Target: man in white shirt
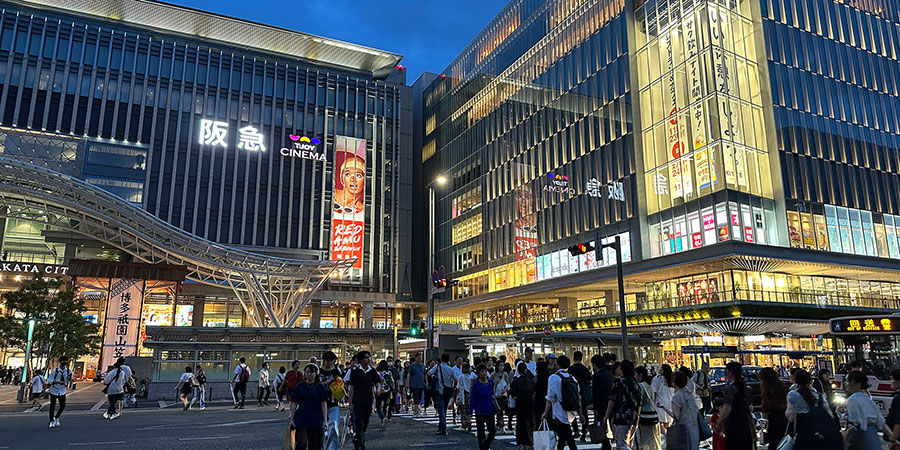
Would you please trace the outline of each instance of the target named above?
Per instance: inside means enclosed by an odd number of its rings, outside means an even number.
[[[572,362],[564,355],[560,355],[555,362],[560,369],[548,379],[548,386],[547,401],[541,421],[548,419],[551,428],[556,432],[558,439],[558,445],[557,449],[562,450],[567,443],[570,450],[578,450],[571,425],[578,415],[580,407],[573,410],[566,410],[563,406],[563,380],[573,383],[577,392],[578,386],[574,379],[567,372]],[[586,418],[581,416],[582,423],[587,423]],[[575,397],[580,399],[580,394]]]
[[[35,375],[31,381],[32,388],[31,391],[32,407],[41,407],[40,398],[46,381],[42,374],[41,370],[36,370]]]
[[[453,369],[449,365],[449,355],[445,353],[441,357],[441,363],[433,367],[428,373],[433,377],[437,377],[438,394],[433,399],[437,411],[439,415],[438,431],[437,435],[447,435],[446,426],[446,417],[447,401],[453,398],[455,394],[455,387],[457,379]]]
[[[59,426],[59,419],[65,407],[66,403],[67,386],[72,382],[73,376],[72,371],[68,368],[69,360],[67,356],[64,355],[59,358],[59,366],[50,372],[48,381],[49,385],[50,403],[49,411],[50,423],[49,427],[51,428]],[[59,404],[59,410],[55,410],[57,403]]]
[[[527,369],[531,372],[533,376],[536,376],[536,361],[533,360],[533,356],[534,352],[531,347],[526,347],[524,353],[525,355],[524,360],[519,362],[519,364],[525,364]],[[514,370],[513,374],[516,379],[519,375],[518,370]]]
[[[242,356],[239,360],[239,365],[235,367],[232,380],[231,381],[233,385],[233,395],[235,403],[234,409],[243,409],[245,404],[247,384],[248,384],[251,374],[250,370],[246,363],[246,359]],[[240,400],[238,400],[238,396],[240,396]]]

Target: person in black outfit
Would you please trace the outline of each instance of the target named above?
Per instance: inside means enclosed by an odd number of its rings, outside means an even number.
[[[375,369],[370,366],[370,351],[360,351],[357,355],[357,361],[359,365],[351,369],[348,379],[349,390],[348,392],[349,406],[355,417],[354,428],[354,450],[365,450],[365,435],[373,408],[374,396],[373,390],[382,383],[381,377]]]
[[[890,374],[890,378],[891,388],[894,392],[886,420],[887,425],[891,428],[892,434],[885,439],[891,442],[889,450],[900,450],[900,425],[900,369],[893,369]]]
[[[591,359],[591,363],[594,369],[594,373],[592,377],[592,386],[591,384],[594,414],[595,420],[601,420],[605,417],[612,391],[613,386],[615,379],[607,363],[607,358],[600,355],[594,355]],[[600,441],[603,450],[611,450],[611,442],[607,436],[603,436]]]
[[[534,392],[534,404],[539,405],[545,404],[548,391],[548,384],[550,375],[549,366],[547,361],[538,361],[536,365],[536,372]],[[543,410],[542,408],[538,407],[533,410],[535,423],[539,423]]]
[[[532,411],[534,410],[534,398],[535,378],[527,368],[526,364],[519,364],[517,367],[518,376],[512,381],[509,395],[515,399],[515,414],[518,418],[515,428],[516,443],[520,446],[529,447],[533,445],[533,432],[535,429],[535,423]]]
[[[722,424],[721,430],[726,436],[726,450],[750,450],[754,449],[753,428],[753,420],[748,392],[743,375],[742,364],[733,360],[727,364],[725,370],[725,375],[727,382],[726,386],[723,390],[723,398],[726,404],[731,406],[727,414],[721,416],[716,424],[717,428]]]
[[[579,391],[581,395],[580,409],[581,417],[587,417],[588,413],[587,411],[588,403],[586,402],[587,398],[585,392],[591,392],[591,371],[582,363],[583,357],[583,352],[577,351],[572,354],[574,362],[567,372],[574,377],[579,386]],[[582,423],[581,438],[581,442],[586,442],[587,438],[589,423]],[[578,418],[572,424],[573,433],[576,439],[579,433]]]

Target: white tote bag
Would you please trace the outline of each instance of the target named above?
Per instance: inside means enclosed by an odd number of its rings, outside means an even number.
[[[552,450],[556,449],[557,439],[556,434],[550,430],[548,425],[547,420],[543,420],[538,430],[533,432],[533,436],[534,450]]]

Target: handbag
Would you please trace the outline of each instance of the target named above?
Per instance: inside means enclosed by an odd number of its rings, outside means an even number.
[[[704,441],[711,438],[713,434],[708,424],[702,411],[698,410],[698,429],[699,441]]]
[[[844,448],[847,450],[866,450],[864,442],[864,433],[856,424],[851,422],[847,426],[844,438]]]
[[[533,432],[533,450],[556,450],[557,437],[555,433],[549,429],[549,425],[546,419],[541,422],[538,430]]]
[[[295,440],[295,429],[290,425],[285,431],[282,444],[283,450],[294,450]]]
[[[688,445],[687,428],[685,424],[677,423],[668,428],[666,435],[666,450],[688,450]]]
[[[120,373],[122,367],[118,367],[120,368],[117,368],[116,374],[113,379],[110,383],[105,385],[101,392],[105,395],[107,395],[110,384],[117,379]]]
[[[787,433],[778,444],[776,450],[793,450],[794,446],[794,437]]]

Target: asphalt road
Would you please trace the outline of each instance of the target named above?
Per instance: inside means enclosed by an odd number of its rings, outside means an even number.
[[[288,425],[288,412],[275,412],[272,407],[259,408],[249,405],[243,410],[235,410],[229,405],[210,406],[204,411],[195,410],[183,411],[175,406],[163,408],[149,406],[136,409],[127,409],[121,417],[112,421],[102,418],[103,408],[93,411],[84,408],[90,401],[76,408],[67,408],[61,419],[61,427],[48,429],[49,418],[46,410],[25,412],[20,405],[17,412],[0,412],[0,450],[72,449],[77,448],[130,450],[185,449],[247,450],[252,449],[281,449],[283,434]],[[472,434],[451,430],[449,436],[437,436],[435,424],[396,416],[384,431],[378,427],[375,414],[367,434],[368,450],[451,448],[458,450],[477,449],[476,439]],[[502,450],[516,448],[504,442],[496,442],[492,448]],[[349,441],[342,449],[353,449]]]

